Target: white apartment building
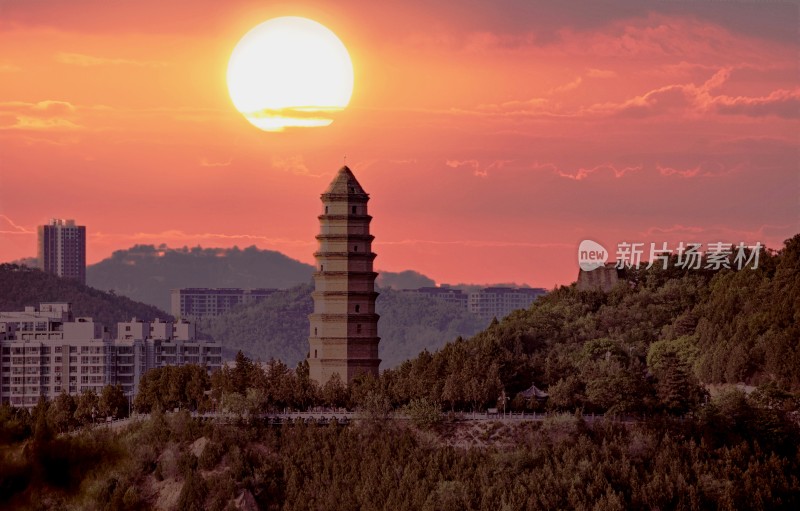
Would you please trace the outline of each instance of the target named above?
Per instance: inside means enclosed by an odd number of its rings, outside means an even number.
[[[35,406],[40,396],[53,399],[63,391],[75,395],[89,389],[99,393],[107,384],[121,384],[126,395],[132,397],[137,393],[139,380],[146,370],[167,365],[195,364],[203,365],[210,371],[222,367],[221,347],[219,343],[197,340],[194,325],[186,322],[144,322],[134,319],[130,322],[119,323],[117,337],[112,338],[107,328],[87,317],[73,317],[69,303],[41,303],[39,309],[27,307],[22,312],[0,312],[0,403],[29,407]]]
[[[403,290],[404,292],[429,296],[437,300],[454,304],[483,319],[491,319],[495,317],[501,319],[518,309],[527,309],[540,296],[546,293],[545,289],[537,288],[489,287],[469,292],[443,285],[439,287],[424,287],[416,289]]]
[[[233,308],[242,304],[249,304],[259,302],[264,300],[278,290],[261,288],[254,289],[232,288],[181,288],[171,290],[171,314],[176,318],[181,318],[191,320],[198,320],[205,317],[214,317],[228,312]]]
[[[528,309],[537,298],[545,293],[545,289],[535,288],[518,288],[490,287],[468,294],[468,310],[472,313],[485,319],[497,318],[501,319],[517,309]]]

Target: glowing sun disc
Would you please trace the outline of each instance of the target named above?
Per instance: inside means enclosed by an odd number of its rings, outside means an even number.
[[[251,123],[264,131],[280,131],[288,127],[314,127],[331,125],[330,114],[344,109],[349,103],[353,88],[353,66],[346,47],[333,32],[317,22],[301,17],[280,17],[263,22],[252,29],[236,44],[229,61],[227,75],[228,90],[235,107]]]

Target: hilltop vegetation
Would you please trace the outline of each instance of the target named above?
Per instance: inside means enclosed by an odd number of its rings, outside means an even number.
[[[134,317],[146,321],[151,321],[158,318],[164,321],[171,321],[172,317],[155,307],[134,301],[129,298],[91,288],[69,279],[63,279],[51,274],[32,268],[10,264],[0,264],[0,311],[21,311],[26,306],[38,306],[40,302],[70,302],[75,316],[87,316],[109,327],[113,332],[117,322],[129,321]]]
[[[657,266],[632,272],[609,293],[578,291],[575,285],[562,287],[539,299],[529,310],[517,311],[469,340],[456,340],[433,354],[426,352],[381,376],[387,391],[397,403],[420,399],[457,408],[480,408],[493,402],[504,389],[511,397],[534,383],[550,392],[549,406],[555,409],[640,414],[661,411],[682,414],[696,410],[706,397],[701,384],[742,382],[762,387],[764,400],[800,389],[800,234],[789,240],[778,254],[762,253],[758,269],[690,272],[671,267],[665,271]],[[517,402],[519,407],[537,405]]]
[[[274,293],[262,302],[239,308],[218,317],[205,319],[198,324],[200,331],[223,343],[229,356],[239,350],[246,352],[251,358],[259,358],[265,361],[271,358],[279,359],[293,367],[307,356],[309,325],[308,316],[313,310],[312,285],[302,285],[291,289]],[[433,350],[440,348],[447,341],[462,336],[473,335],[486,325],[482,320],[455,305],[438,301],[426,296],[406,293],[382,288],[376,304],[376,310],[381,316],[379,327],[381,339],[379,347],[382,360],[382,368],[392,367],[426,349]]]

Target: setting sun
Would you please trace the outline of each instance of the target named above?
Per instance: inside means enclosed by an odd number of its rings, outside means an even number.
[[[228,89],[235,107],[255,126],[266,131],[280,131],[288,127],[317,127],[332,124],[330,114],[343,109],[349,102],[353,88],[353,66],[346,48],[334,33],[317,22],[302,17],[280,17],[262,23],[251,30],[239,41],[230,58],[227,74]]]

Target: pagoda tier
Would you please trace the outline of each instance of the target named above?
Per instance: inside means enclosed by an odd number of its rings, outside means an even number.
[[[368,231],[372,217],[367,214],[368,195],[358,182],[350,169],[346,166],[341,168],[328,188],[321,196],[324,212],[318,217],[320,222],[319,249],[314,255],[316,260],[314,300],[314,312],[309,316],[310,328],[308,360],[311,378],[323,386],[335,373],[348,385],[358,374],[367,373],[377,377],[380,361],[378,357],[378,316],[375,312],[375,301],[378,295],[374,285],[377,274],[373,270],[373,262],[376,256],[372,251],[371,244],[374,238]]]

